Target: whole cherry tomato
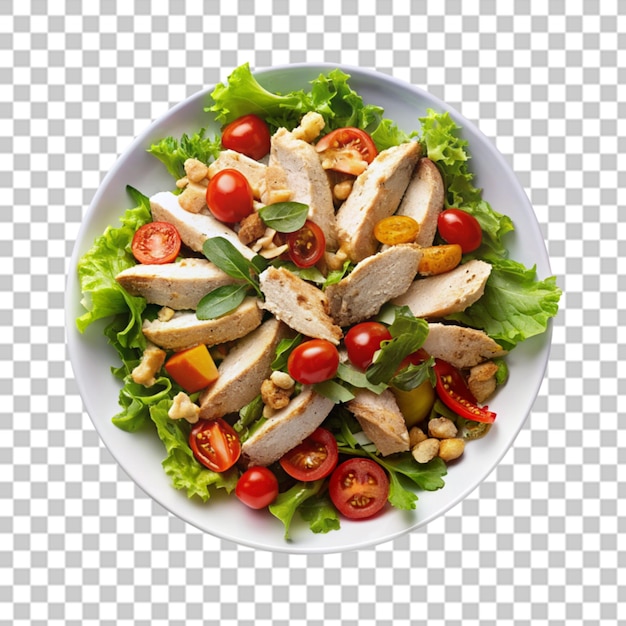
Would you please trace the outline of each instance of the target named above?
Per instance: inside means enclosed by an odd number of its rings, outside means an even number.
[[[225,127],[222,133],[222,146],[226,149],[230,149],[236,151],[256,160],[263,158],[270,150],[271,141],[269,129],[266,123],[259,117],[253,114],[249,114],[236,119]]]
[[[348,358],[352,364],[361,369],[365,369],[372,363],[374,355],[380,348],[382,341],[393,339],[387,327],[383,324],[378,322],[362,322],[349,329],[345,336],[344,341],[348,354]]]
[[[251,508],[256,509],[260,509],[265,507],[272,503],[277,497],[279,490],[278,480],[268,467],[254,466],[244,472],[239,479],[235,488],[235,493],[239,500]]]
[[[313,339],[304,342],[296,347],[289,356],[287,365],[289,375],[295,380],[306,385],[322,382],[333,377],[338,369],[339,361],[339,354],[336,347],[328,341],[323,339]]]
[[[447,243],[460,245],[464,254],[474,251],[481,245],[482,239],[482,230],[478,221],[474,216],[460,209],[451,208],[443,211],[439,214],[438,221],[438,230],[440,235]]]
[[[238,222],[253,212],[253,194],[250,186],[245,176],[235,169],[223,169],[211,178],[207,187],[206,198],[207,205],[212,214],[220,221],[228,223]]]

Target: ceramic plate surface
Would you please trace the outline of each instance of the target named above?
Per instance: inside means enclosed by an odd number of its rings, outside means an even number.
[[[173,188],[173,181],[161,163],[145,151],[152,143],[168,135],[178,136],[206,127],[212,132],[220,131],[203,110],[213,88],[208,88],[176,106],[137,137],[104,179],[85,217],[74,249],[69,272],[66,299],[67,332],[70,358],[85,407],[104,443],[126,473],[150,496],[175,515],[200,529],[218,537],[255,548],[298,553],[319,553],[357,549],[386,541],[427,524],[461,501],[484,480],[507,452],[522,427],[539,391],[549,354],[551,331],[520,344],[509,356],[510,380],[488,404],[499,416],[487,437],[469,443],[461,460],[449,467],[445,488],[435,492],[420,492],[416,510],[409,512],[390,508],[374,519],[356,522],[341,519],[341,530],[317,535],[312,533],[305,524],[294,523],[291,542],[285,542],[282,523],[265,511],[254,511],[241,504],[234,496],[217,493],[206,503],[186,497],[185,493],[174,489],[160,464],[166,453],[155,432],[126,433],[111,424],[111,417],[118,412],[119,383],[110,373],[110,366],[118,364],[117,356],[101,334],[106,322],[95,323],[81,336],[73,321],[83,312],[76,270],[77,261],[108,225],[119,225],[118,219],[132,204],[124,189],[128,183],[148,195]],[[476,176],[475,185],[484,189],[484,197],[494,209],[510,216],[517,230],[507,238],[510,257],[529,266],[536,264],[540,279],[551,275],[547,253],[538,222],[524,191],[502,155],[476,127],[440,100],[420,89],[388,76],[355,68],[340,66],[351,75],[351,86],[368,102],[384,107],[386,117],[392,118],[406,131],[420,128],[418,119],[429,107],[439,111],[448,110],[462,128],[472,156],[471,167]],[[310,80],[336,66],[320,65],[296,65],[256,72],[259,82],[268,89],[283,92],[307,87]]]

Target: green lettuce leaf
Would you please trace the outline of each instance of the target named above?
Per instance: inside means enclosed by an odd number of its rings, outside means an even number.
[[[184,163],[188,158],[194,158],[206,164],[217,158],[221,149],[221,138],[219,134],[212,137],[205,137],[206,129],[202,128],[196,133],[190,136],[185,134],[178,140],[173,137],[166,137],[151,145],[147,152],[153,155],[165,165],[169,173],[177,180],[185,176]]]
[[[141,330],[142,321],[141,316],[146,306],[145,298],[130,296],[117,282],[114,277],[125,269],[137,265],[131,251],[131,244],[135,231],[144,224],[152,220],[148,198],[131,188],[126,188],[138,204],[136,208],[129,209],[120,220],[123,226],[116,228],[108,227],[102,235],[96,239],[91,249],[82,256],[77,265],[78,279],[83,296],[81,303],[87,311],[76,320],[78,330],[82,333],[92,323],[99,319],[121,314],[127,315],[127,323],[118,329],[116,341],[124,347],[145,348],[145,339]]]
[[[238,479],[238,472],[236,468],[220,473],[214,472],[206,468],[196,461],[188,444],[190,425],[184,420],[173,420],[168,417],[168,411],[171,405],[171,399],[164,399],[150,407],[150,416],[157,428],[158,434],[164,445],[168,456],[163,460],[162,465],[166,473],[170,477],[175,488],[185,490],[189,498],[197,496],[206,502],[210,497],[210,487],[224,489],[229,493],[234,490]]]
[[[483,330],[506,350],[511,350],[520,342],[531,337],[545,332],[550,318],[556,315],[561,292],[554,276],[541,281],[536,281],[536,268],[528,268],[517,262],[507,259],[490,259],[493,269],[487,281],[484,294],[479,300],[464,311],[447,316],[447,319],[458,321]]]
[[[269,507],[270,513],[279,519],[283,524],[285,528],[285,539],[290,540],[290,529],[293,518],[297,509],[308,499],[318,494],[322,488],[325,479],[320,480],[308,482],[298,482],[288,490],[279,494],[275,501]]]
[[[340,526],[340,522],[338,512],[325,492],[323,495],[319,494],[308,499],[300,505],[299,510],[301,517],[308,522],[312,532],[325,534],[332,530],[339,530]]]

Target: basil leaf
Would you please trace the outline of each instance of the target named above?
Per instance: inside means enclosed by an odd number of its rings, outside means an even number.
[[[367,389],[379,395],[381,393],[387,388],[387,385],[383,383],[376,385],[372,384],[367,378],[364,372],[359,371],[348,365],[343,363],[339,363],[336,377],[354,387]]]
[[[278,344],[276,350],[276,355],[271,365],[272,370],[286,370],[288,358],[293,349],[302,342],[303,338],[302,334],[299,334],[292,338],[282,339]]]
[[[388,383],[395,374],[403,359],[419,349],[428,335],[428,324],[425,320],[414,317],[407,306],[395,307],[395,318],[389,329],[392,340],[382,342],[381,347],[376,356],[374,361],[366,371],[367,378],[372,384]]]
[[[271,262],[271,265],[277,268],[283,267],[295,275],[304,280],[320,284],[323,284],[326,280],[324,276],[317,267],[313,266],[306,268],[297,267],[294,262],[277,259]]]
[[[281,202],[269,205],[258,210],[259,215],[266,226],[282,233],[290,233],[299,230],[305,223],[309,210],[309,206],[305,204],[297,202]]]
[[[224,285],[217,288],[203,297],[198,304],[196,312],[197,319],[202,320],[209,320],[218,318],[225,314],[230,312],[237,308],[244,300],[248,292],[249,286],[245,284],[236,284],[234,285]]]
[[[354,394],[342,385],[331,379],[315,384],[313,387],[318,394],[332,400],[337,404],[348,402],[355,398]]]
[[[262,296],[259,286],[252,276],[257,274],[257,269],[255,265],[244,257],[234,246],[231,242],[222,237],[213,237],[206,240],[203,245],[203,252],[206,257],[220,269],[232,278],[243,279],[252,286],[260,297]]]
[[[339,283],[345,276],[351,272],[354,267],[354,264],[350,260],[346,260],[343,265],[341,269],[337,270],[331,270],[328,275],[323,285],[323,289],[333,284]]]
[[[418,387],[428,379],[434,387],[436,381],[433,369],[434,364],[434,360],[431,356],[428,360],[418,365],[411,364],[402,370],[391,379],[391,384],[402,391],[410,391]]]

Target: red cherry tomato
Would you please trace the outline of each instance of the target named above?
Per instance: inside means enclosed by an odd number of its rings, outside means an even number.
[[[324,428],[318,428],[300,444],[284,455],[279,462],[285,472],[297,480],[308,482],[324,478],[334,470],[338,460],[338,447],[334,435]]]
[[[169,223],[165,222],[149,222],[140,227],[135,233],[131,244],[131,248],[133,255],[138,262],[144,264],[160,264],[169,263],[175,260],[180,250],[181,244],[181,239],[176,227]]]
[[[253,159],[258,160],[264,157],[269,151],[271,142],[269,129],[266,123],[259,117],[253,114],[249,114],[236,119],[225,127],[222,133],[222,146],[226,149],[230,149],[241,153]]]
[[[440,235],[447,243],[460,245],[464,254],[475,250],[481,245],[482,239],[482,230],[479,223],[473,215],[459,209],[452,208],[443,211],[439,214],[438,221],[438,230]]]
[[[325,169],[330,169],[348,174],[357,175],[363,172],[376,156],[378,152],[372,139],[365,131],[352,127],[346,127],[332,131],[320,139],[315,146],[317,151],[323,153],[322,162]]]
[[[439,359],[435,359],[436,388],[437,394],[445,405],[463,418],[478,422],[493,423],[496,418],[496,413],[490,411],[485,407],[478,407],[476,401],[457,368],[446,362]]]
[[[315,265],[322,257],[324,253],[326,244],[324,234],[320,227],[313,222],[307,220],[302,228],[294,232],[287,235],[288,253],[291,260],[299,267],[305,268]]]
[[[278,481],[274,474],[266,467],[258,466],[254,466],[245,471],[241,476],[238,481],[235,489],[235,493],[239,500],[251,508],[256,509],[260,509],[265,507],[272,503],[277,497],[279,489]]]
[[[238,436],[232,427],[222,419],[218,418],[214,420],[200,420],[191,430],[189,438],[189,444],[196,459],[204,466],[216,472],[224,472],[235,464],[239,458],[241,451],[241,445]]]
[[[384,507],[389,495],[389,480],[385,472],[378,464],[371,460],[362,458],[352,458],[338,465],[331,476],[329,483],[329,495],[333,503],[342,515],[351,519],[361,519],[371,517]]]
[[[352,327],[345,336],[344,341],[350,362],[357,367],[361,369],[365,369],[372,363],[374,355],[380,348],[381,342],[392,339],[388,329],[384,324],[377,322],[363,322]]]
[[[211,178],[207,187],[206,198],[207,205],[211,212],[218,220],[228,223],[238,222],[253,212],[253,194],[250,186],[245,176],[235,169],[223,169]]]
[[[336,347],[327,340],[319,339],[313,339],[298,345],[289,355],[287,367],[289,375],[295,380],[306,385],[322,382],[331,378],[335,375],[339,364],[339,354]]]

